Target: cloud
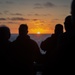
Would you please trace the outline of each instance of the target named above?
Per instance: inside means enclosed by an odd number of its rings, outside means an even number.
[[[33,14],[36,16],[40,16],[40,14]]]
[[[33,14],[28,14],[28,16],[51,16],[51,14],[40,14],[37,13]]]
[[[36,21],[41,19],[34,18],[33,20],[32,18],[30,19],[25,18],[21,17],[13,17],[11,18],[0,18],[0,21],[6,21],[4,20],[8,21]],[[9,22],[9,23],[10,23],[11,22]]]
[[[28,14],[28,16],[40,16],[40,14],[36,14],[38,13],[34,14]]]
[[[4,21],[8,19],[5,18],[0,18],[0,21]]]
[[[7,14],[17,16],[25,16],[23,14],[19,13],[12,13],[7,10],[3,11],[4,14]]]
[[[42,9],[43,8],[42,4],[38,3],[35,3],[34,6],[35,6],[34,9]]]
[[[55,7],[56,5],[50,2],[45,2],[47,3],[37,3],[33,5],[35,6],[34,9],[40,9],[45,7],[46,8]]]
[[[52,19],[51,22],[54,23],[55,22],[60,21],[60,20],[56,18],[57,19]]]
[[[9,4],[13,4],[15,3],[11,1],[7,1],[4,3]]]
[[[0,4],[14,4],[14,2],[12,1],[4,1],[6,2],[0,1]]]
[[[5,9],[4,14],[8,14],[9,12],[10,11],[6,10]]]
[[[23,16],[23,14],[19,13],[10,13],[10,15],[19,16]]]
[[[26,19],[22,17],[14,17],[10,18],[0,18],[1,21],[9,20],[16,21],[23,21],[28,20],[30,19]]]
[[[0,24],[21,24],[18,22],[0,22]]]
[[[31,19],[34,21],[40,20],[38,19]]]
[[[18,22],[7,22],[5,23],[12,24],[21,24]]]
[[[14,18],[9,18],[9,20],[11,20],[15,21],[19,20],[23,21],[27,19],[20,17],[12,17]]]
[[[47,2],[43,4],[45,7],[55,7],[55,5],[54,4],[50,2]]]
[[[1,11],[0,14],[1,15],[2,15]]]
[[[52,16],[49,14],[33,14],[36,16]]]
[[[8,20],[17,21],[29,21],[31,19],[27,19],[22,17],[11,17],[13,18],[8,18]]]

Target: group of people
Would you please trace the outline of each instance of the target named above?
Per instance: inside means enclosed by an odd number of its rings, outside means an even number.
[[[9,41],[9,39],[11,35],[9,27],[5,26],[1,26],[0,29],[0,68],[2,73],[6,72],[6,73],[11,75],[12,74],[16,73],[17,74],[22,74],[22,73],[26,75],[36,75],[37,70],[41,70],[42,74],[42,75],[59,74],[70,74],[74,73],[74,63],[75,65],[74,58],[75,57],[74,53],[75,45],[74,47],[75,39],[75,20],[74,22],[75,18],[75,8],[74,10],[75,5],[73,4],[75,4],[75,0],[73,0],[71,6],[71,15],[66,16],[65,19],[64,23],[65,33],[63,30],[63,25],[61,24],[56,24],[55,26],[54,33],[50,36],[52,37],[49,37],[42,41],[39,48],[38,44],[32,39],[30,37],[28,34],[28,28],[27,24],[21,24],[18,29],[19,34],[15,41]],[[46,51],[46,54],[42,55],[40,51],[40,49],[41,48],[42,50]],[[42,65],[38,67],[37,64],[41,64]]]
[[[1,26],[0,29],[0,53],[1,63],[0,61],[2,71],[5,71],[6,69],[6,72],[9,72],[9,70],[13,72],[18,72],[19,73],[23,72],[28,75],[31,75],[29,74],[33,75],[37,72],[33,71],[36,70],[34,68],[36,63],[39,63],[39,59],[41,54],[40,51],[40,50],[37,44],[34,40],[31,39],[29,35],[27,35],[28,31],[28,27],[27,24],[21,24],[19,28],[19,34],[17,38],[13,42],[9,41],[10,35],[11,37],[10,30],[7,26]]]

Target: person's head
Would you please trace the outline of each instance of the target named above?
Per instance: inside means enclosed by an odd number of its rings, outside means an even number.
[[[63,33],[63,25],[61,24],[56,24],[55,27],[55,34],[57,34],[58,35]]]
[[[24,36],[22,35],[27,35],[28,31],[28,28],[27,24],[21,24],[19,28],[19,35]]]
[[[66,16],[64,23],[65,30],[68,31],[72,30],[73,29],[72,25],[73,27],[72,22],[72,17],[73,16],[70,15]]]
[[[75,0],[72,0],[71,7],[71,14],[74,15],[75,15]]]
[[[71,7],[71,11],[72,19],[72,23],[74,26],[75,28],[75,0],[72,0]]]
[[[6,25],[2,25],[1,27],[0,25],[0,40],[8,40],[9,39],[11,34],[10,35],[10,31],[9,27],[5,26]]]

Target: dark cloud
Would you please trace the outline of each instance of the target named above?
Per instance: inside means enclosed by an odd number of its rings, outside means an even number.
[[[34,6],[35,6],[34,9],[42,9],[42,7],[43,9],[42,4],[38,3],[35,3]]]
[[[36,16],[52,16],[49,14],[33,14]]]
[[[40,14],[33,14],[36,16],[40,16]]]
[[[7,1],[5,3],[9,4],[13,4],[15,3],[11,1]]]
[[[10,13],[10,15],[21,16],[23,16],[23,14],[19,13]]]
[[[4,14],[8,14],[9,12],[10,11],[6,10],[5,9]]]
[[[0,21],[10,21],[9,23],[14,23],[12,22],[11,21],[32,21],[30,20],[34,21],[41,20],[39,19],[35,19],[37,18],[31,19],[26,19],[22,17],[14,17],[10,18],[0,18]]]
[[[15,21],[19,20],[23,21],[27,19],[20,17],[12,17],[14,18],[9,18],[9,20],[15,20]]]
[[[28,16],[51,16],[51,14],[41,14],[35,13],[37,14],[28,14]]]
[[[0,21],[4,21],[8,19],[5,18],[0,18]]]
[[[3,11],[4,14],[7,14],[17,16],[25,16],[23,14],[19,13],[12,13],[7,10]]]
[[[26,21],[31,19],[24,19],[26,18],[20,17],[13,17],[11,18],[0,18],[1,21],[7,20],[18,21],[24,21],[27,20]]]
[[[4,2],[0,1],[0,4],[6,4],[4,3],[9,4],[14,4],[14,2],[12,1],[6,1]]]
[[[17,21],[29,21],[31,19],[26,19],[22,17],[11,17],[13,18],[8,18],[8,20]]]
[[[18,22],[0,22],[2,24],[21,24]]]
[[[0,13],[1,16],[3,14],[1,13]]]
[[[34,21],[40,20],[38,19],[31,19]]]
[[[47,7],[55,7],[55,5],[54,4],[50,2],[48,2],[44,3],[44,6]]]
[[[5,23],[12,24],[21,24],[18,22],[7,22]]]
[[[28,14],[28,16],[40,16],[40,14]]]
[[[34,6],[35,9],[40,9],[46,7],[47,8],[51,7],[55,7],[55,4],[54,4],[50,2],[45,2],[47,3],[38,3],[34,4],[35,8]]]

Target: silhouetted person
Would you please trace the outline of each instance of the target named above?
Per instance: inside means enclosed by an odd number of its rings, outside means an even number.
[[[75,63],[75,60],[74,62],[75,56],[75,52],[74,54],[75,47],[74,42],[75,44],[75,0],[72,0],[71,9],[72,20],[73,32],[73,37],[72,44],[70,44],[74,47],[71,48],[72,52],[72,60],[71,65],[72,63],[71,67],[71,69],[73,65],[73,69],[75,66],[74,67]],[[74,70],[72,69],[73,71],[74,74]]]
[[[71,15],[67,15],[69,16],[66,16],[64,23],[65,31],[62,36],[59,40],[60,40],[58,45],[60,46],[58,48],[59,52],[59,56],[58,54],[59,62],[60,63],[58,63],[60,71],[64,73],[63,74],[65,73],[70,74],[68,73],[72,73],[74,64],[74,56],[75,56],[74,52],[75,48],[75,43],[74,45],[75,41],[75,34],[74,29],[72,23],[72,19]],[[67,68],[67,72],[66,70]],[[72,71],[71,72],[71,70],[72,70]]]
[[[57,52],[56,54],[57,51],[56,50],[58,38],[63,34],[63,25],[59,24],[56,24],[54,32],[55,33],[50,36],[52,37],[48,37],[46,40],[42,41],[40,46],[42,50],[46,51],[45,60],[45,68],[43,72],[43,75],[49,75],[53,72],[55,71],[56,62]]]
[[[34,75],[34,73],[35,73],[33,69],[34,69],[34,62],[38,62],[38,61],[40,57],[39,58],[40,54],[40,50],[37,44],[34,40],[32,40],[28,34],[28,28],[27,24],[21,24],[19,28],[19,34],[17,38],[15,38],[17,39],[12,42],[12,47],[13,51],[12,49],[13,53],[12,51],[13,54],[12,55],[14,59],[15,64],[14,62],[15,65],[14,68],[16,66],[18,69],[20,73],[22,71],[24,74],[29,75]]]
[[[9,66],[10,61],[9,63],[9,58],[10,44],[12,42],[9,41],[10,35],[10,30],[7,26],[3,25],[1,26],[0,27],[0,73],[4,73],[4,71],[7,75],[9,73],[9,69],[10,65]]]
[[[75,0],[72,0],[71,6],[71,10],[72,18],[72,23],[75,29]]]

